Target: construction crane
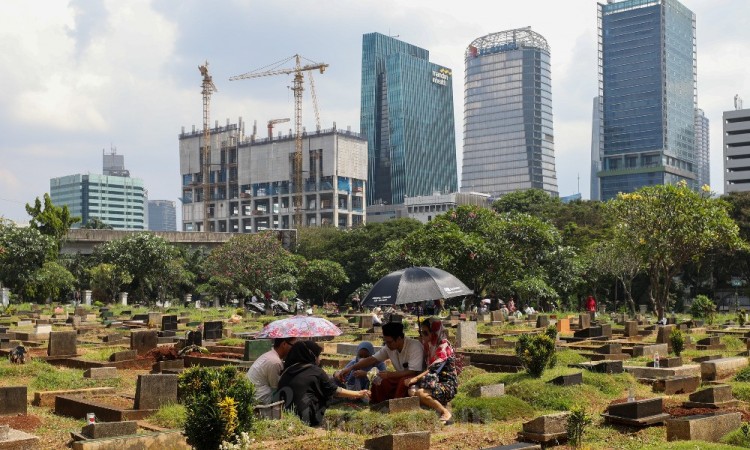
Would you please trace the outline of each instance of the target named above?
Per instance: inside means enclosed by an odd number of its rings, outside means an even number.
[[[322,74],[329,64],[311,62],[311,64],[301,65],[301,56],[297,54],[286,59],[265,67],[241,75],[233,76],[228,80],[232,81],[278,75],[285,75],[294,74],[292,91],[294,92],[295,108],[295,151],[293,163],[294,205],[294,220],[296,228],[304,226],[302,212],[303,208],[302,165],[302,115],[303,72],[310,72],[317,70]],[[317,105],[317,99],[312,89],[314,106],[316,115],[316,128],[320,129]],[[292,68],[277,68],[281,65],[287,63],[293,59],[296,65]]]
[[[268,129],[268,136],[269,140],[272,140],[273,136],[273,129],[275,124],[288,122],[291,120],[288,118],[285,118],[281,119],[275,119],[269,120],[267,125]]]
[[[203,151],[202,172],[203,194],[203,232],[209,232],[209,222],[208,217],[210,194],[210,157],[211,153],[210,138],[210,100],[212,93],[218,91],[208,71],[208,60],[204,65],[198,66],[203,79],[202,85],[203,107]]]

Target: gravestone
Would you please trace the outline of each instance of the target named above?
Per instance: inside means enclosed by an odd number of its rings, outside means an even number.
[[[151,350],[157,347],[158,339],[158,334],[156,330],[138,330],[131,332],[130,349],[136,351],[138,355],[143,355],[147,353]]]
[[[359,316],[359,326],[360,328],[369,329],[373,327],[373,324],[372,315],[363,315]]]
[[[571,330],[570,325],[570,320],[567,318],[561,318],[557,320],[556,324],[556,328],[559,334],[560,333],[570,333]]]
[[[701,363],[701,376],[704,381],[714,381],[723,379],[731,376],[740,370],[748,366],[748,358],[743,356],[744,357],[730,357],[712,360]]]
[[[490,398],[497,397],[501,397],[505,395],[505,385],[501,383],[489,385],[480,386],[470,392],[469,395],[473,397]]]
[[[136,359],[137,355],[137,351],[133,350],[128,350],[124,351],[115,352],[109,356],[109,362],[115,362],[132,360]]]
[[[400,433],[376,437],[365,440],[364,445],[367,450],[430,450],[430,433],[426,431],[420,431],[418,432]]]
[[[608,343],[601,347],[600,347],[596,350],[598,353],[605,354],[618,354],[622,353],[622,344],[618,343]]]
[[[139,410],[144,410],[157,409],[163,405],[177,402],[178,376],[169,374],[150,374],[146,375],[138,375],[134,409]]]
[[[503,322],[505,321],[505,317],[502,311],[497,310],[495,311],[491,311],[491,314],[490,312],[492,322]]]
[[[566,375],[562,375],[550,380],[550,383],[561,386],[567,386],[580,385],[583,381],[582,372],[577,372],[577,373]]]
[[[659,358],[659,368],[670,368],[681,367],[683,363],[681,357],[670,357],[666,358]],[[655,367],[655,361],[650,361],[647,363],[647,367]]]
[[[420,409],[419,397],[407,397],[405,398],[397,398],[383,401],[379,403],[370,406],[371,411],[378,411],[384,413],[395,413],[407,411],[412,411]]]
[[[85,290],[83,291],[84,295],[84,302],[86,306],[91,306],[92,300],[92,291],[90,290]]]
[[[626,321],[625,324],[625,328],[624,335],[627,337],[634,337],[638,336],[638,322],[636,321]]]
[[[615,404],[609,406],[606,414],[603,414],[606,422],[613,423],[619,423],[634,426],[646,426],[664,422],[670,415],[663,412],[663,397],[640,400]]]
[[[47,352],[48,356],[58,357],[67,356],[73,356],[77,354],[77,331],[55,331],[50,333],[48,344],[48,350]]]
[[[656,354],[663,355],[668,355],[668,349],[667,344],[654,344],[652,345],[634,346],[632,357],[642,357],[640,356],[652,357]]]
[[[161,313],[157,312],[149,312],[148,315],[147,323],[149,327],[154,327],[158,326],[161,321],[162,315]]]
[[[585,329],[590,327],[591,326],[591,322],[590,315],[588,314],[580,314],[579,317],[579,329]]]
[[[212,321],[210,322],[204,322],[203,338],[207,340],[216,340],[222,338],[223,326],[223,322],[219,321]]]
[[[88,312],[87,309],[81,306],[79,306],[75,308],[74,313],[75,316],[83,317],[87,316]]]
[[[136,314],[132,316],[131,320],[134,321],[140,321],[146,323],[148,322],[148,314]]]
[[[161,327],[162,331],[177,331],[178,327],[178,317],[175,315],[163,315],[161,321]]]
[[[127,306],[128,293],[126,292],[120,292],[119,296],[121,305],[125,306],[126,304]]]
[[[199,331],[191,331],[187,333],[186,342],[186,346],[196,345],[197,346],[202,346],[202,333]]]
[[[550,324],[550,320],[549,316],[545,315],[539,315],[537,318],[536,324],[536,328],[545,328],[549,326]]]
[[[719,336],[710,336],[706,338],[701,339],[696,342],[696,350],[723,350],[727,347],[723,343],[722,345]]]
[[[604,336],[603,331],[601,326],[591,326],[584,328],[574,331],[574,338],[585,338],[600,337]]]
[[[685,402],[683,406],[690,408],[715,408],[730,407],[735,405],[739,402],[732,397],[732,388],[728,385],[714,385],[700,391],[695,392],[689,395],[689,401]]]
[[[273,348],[273,340],[269,339],[257,339],[255,340],[246,340],[245,343],[243,359],[245,361],[254,361],[263,354],[267,352]]]
[[[10,386],[8,387],[0,387],[0,415],[15,415],[19,414],[23,415],[27,414],[27,386]]]
[[[90,368],[85,371],[83,375],[84,378],[95,379],[108,379],[115,378],[118,376],[116,367],[96,367],[94,368]]]
[[[675,328],[674,325],[665,325],[658,327],[657,334],[656,343],[661,343],[671,345],[669,337],[671,332]]]
[[[3,307],[7,307],[9,305],[10,297],[10,289],[8,288],[4,288],[0,289],[0,295],[2,302]]]
[[[661,379],[657,379],[654,381],[653,390],[655,392],[662,392],[667,395],[685,394],[693,392],[700,386],[701,380],[699,376],[675,376]]]
[[[465,321],[458,324],[456,340],[456,347],[461,348],[475,347],[478,345],[477,336],[477,323],[473,321]]]
[[[725,413],[697,415],[668,419],[666,423],[667,435],[667,441],[683,440],[696,441],[719,442],[724,435],[739,428],[742,422],[742,414],[739,412],[725,412]]]
[[[180,371],[185,368],[183,359],[178,359],[174,360],[170,360],[158,361],[153,364],[151,372],[153,374],[157,374],[162,373],[165,371]]]
[[[567,431],[566,427],[570,412],[560,412],[541,416],[523,424],[522,432],[518,434],[525,440],[528,440],[533,442],[544,443],[555,441],[559,442],[567,439]]]
[[[138,426],[136,421],[121,421],[117,422],[102,422],[85,425],[82,429],[82,434],[91,439],[99,439],[137,434]]]

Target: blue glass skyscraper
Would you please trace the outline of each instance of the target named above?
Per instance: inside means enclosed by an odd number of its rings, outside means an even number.
[[[465,84],[463,165],[461,190],[486,193],[495,196],[526,189],[541,189],[554,196],[558,195],[554,155],[554,144],[551,87],[550,52],[546,40],[528,27],[490,34],[474,40],[468,47],[465,54]]]
[[[452,74],[450,69],[429,62],[429,51],[379,33],[370,33],[363,35],[361,101],[361,133],[368,139],[368,155],[367,204],[403,204],[405,196],[431,195],[435,192],[457,192],[457,182],[454,113],[452,91]]]
[[[602,98],[600,172],[601,200],[613,199],[619,192],[631,192],[646,185],[675,183],[684,180],[692,187],[697,187],[694,117],[696,105],[696,76],[695,15],[677,0],[610,0],[605,4],[599,3],[599,94]]]

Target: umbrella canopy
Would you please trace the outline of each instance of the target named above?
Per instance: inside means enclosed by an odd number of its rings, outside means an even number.
[[[443,270],[431,267],[412,267],[393,272],[380,279],[367,294],[362,303],[363,307],[368,306],[397,305],[470,295],[474,292],[453,275]]]
[[[298,315],[272,322],[265,326],[263,330],[257,335],[257,338],[317,337],[324,336],[337,336],[343,333],[336,325],[323,318],[311,316],[302,316]]]

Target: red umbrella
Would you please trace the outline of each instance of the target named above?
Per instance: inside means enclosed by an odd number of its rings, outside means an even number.
[[[257,335],[257,338],[318,337],[323,336],[337,336],[343,333],[336,325],[323,318],[311,316],[304,316],[298,315],[272,322],[265,326],[263,330]]]

